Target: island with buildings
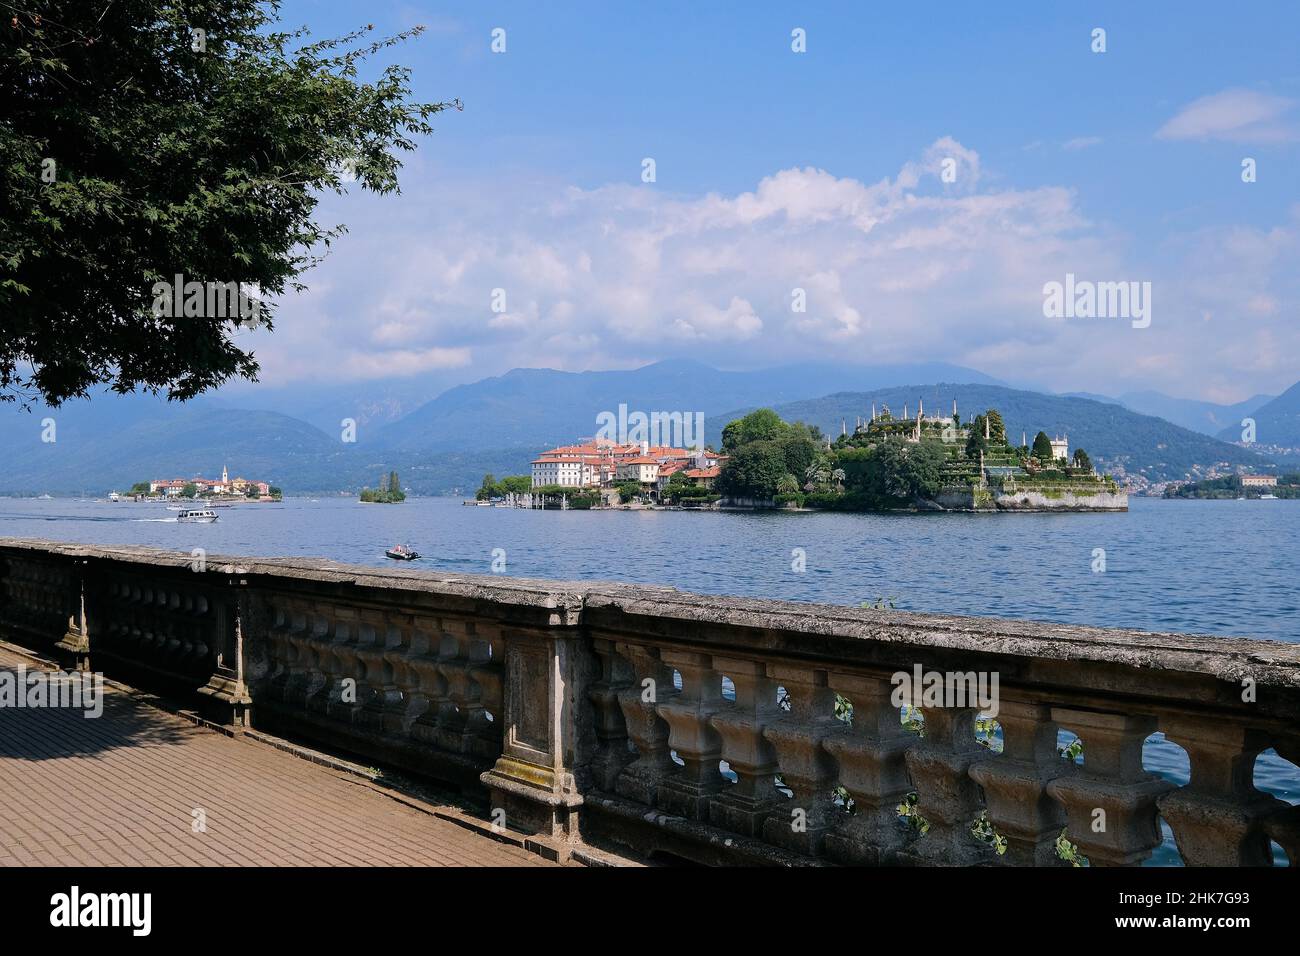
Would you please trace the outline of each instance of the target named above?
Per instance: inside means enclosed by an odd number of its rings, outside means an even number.
[[[718,510],[745,509],[966,512],[1127,511],[1128,494],[1111,476],[1098,474],[1084,449],[1070,450],[1068,438],[1038,432],[1032,441],[1022,432],[1020,444],[1010,443],[1001,414],[992,408],[963,424],[955,402],[951,415],[927,415],[920,401],[914,416],[907,407],[896,417],[887,406],[872,410],[832,441],[817,426],[785,421],[770,409],[760,409],[728,424],[722,433],[721,451],[706,446],[690,449],[590,439],[546,450],[531,462],[531,476],[510,476],[498,482],[489,474],[478,492],[478,502],[542,508],[665,507]]]
[[[274,501],[282,499],[282,490],[261,479],[230,478],[227,467],[223,466],[220,479],[209,479],[201,477],[158,479],[134,484],[126,496],[138,501],[174,500],[183,498],[192,499],[204,499]],[[121,497],[115,491],[110,497],[112,501]]]

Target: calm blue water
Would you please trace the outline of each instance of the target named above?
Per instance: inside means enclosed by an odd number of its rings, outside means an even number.
[[[1300,533],[1300,501],[1170,501],[1134,498],[1128,514],[878,515],[645,512],[547,512],[465,507],[453,499],[412,499],[398,506],[368,505],[342,498],[241,505],[223,510],[214,525],[177,524],[164,505],[0,498],[0,535],[101,544],[133,544],[234,555],[319,556],[350,563],[385,565],[384,547],[405,542],[427,556],[417,566],[469,573],[490,573],[494,549],[504,549],[509,575],[558,579],[599,579],[665,584],[688,590],[854,605],[884,597],[901,609],[1300,641],[1300,555],[1293,545]],[[1300,770],[1268,750],[1256,764],[1256,785],[1291,803],[1300,803]],[[1181,785],[1189,779],[1186,754],[1156,734],[1146,747],[1146,767]],[[1168,843],[1151,862],[1167,863],[1177,859]],[[792,570],[795,548],[804,549],[806,571]],[[1104,549],[1105,571],[1094,573],[1095,549]]]

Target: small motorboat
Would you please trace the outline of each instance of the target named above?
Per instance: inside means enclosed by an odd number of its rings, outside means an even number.
[[[193,509],[180,512],[175,520],[180,523],[212,523],[218,520],[218,516],[214,511],[206,509]]]
[[[419,558],[420,554],[404,545],[395,545],[386,550],[386,556],[392,559],[399,560],[414,560]]]

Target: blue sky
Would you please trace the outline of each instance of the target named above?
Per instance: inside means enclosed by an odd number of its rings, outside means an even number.
[[[610,369],[681,355],[728,367],[755,367],[820,356],[873,361],[945,360],[1042,388],[1115,392],[1143,388],[1226,401],[1285,388],[1300,378],[1299,274],[1300,6],[1288,3],[1035,3],[889,5],[858,3],[371,3],[297,0],[283,4],[283,21],[331,36],[371,21],[383,33],[424,23],[425,35],[392,51],[386,60],[409,65],[419,99],[462,99],[465,111],[446,114],[406,167],[401,198],[351,195],[323,203],[322,217],[348,223],[352,232],[307,280],[311,292],[283,303],[279,328],[256,344],[270,384],[307,380],[323,371],[350,380],[417,376],[440,385],[475,379],[519,365]],[[1152,282],[1152,324],[1139,330],[1120,320],[1052,321],[1042,315],[1042,285],[1070,272],[1088,280]],[[506,30],[506,53],[491,53],[491,30]],[[1257,161],[1257,182],[1240,180],[1244,157]],[[790,50],[794,28],[806,30],[807,53]],[[791,312],[794,288],[807,292],[807,313]],[[488,308],[496,288],[506,290],[506,312]],[[1096,27],[1106,30],[1106,53],[1090,49]],[[955,184],[938,176],[944,159],[956,162]],[[655,183],[640,180],[645,157],[655,159]]]

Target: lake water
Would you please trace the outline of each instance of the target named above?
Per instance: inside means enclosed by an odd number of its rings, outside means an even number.
[[[855,515],[812,513],[566,512],[464,507],[454,499],[411,499],[400,505],[368,505],[342,498],[239,505],[223,510],[213,525],[178,524],[162,504],[0,498],[0,535],[99,544],[131,544],[232,555],[319,556],[347,563],[385,565],[384,547],[406,543],[427,556],[415,566],[467,573],[490,573],[494,549],[504,549],[507,575],[558,579],[603,579],[671,585],[686,590],[854,605],[887,597],[900,609],[1300,641],[1300,552],[1300,501],[1168,501],[1135,497],[1127,514]],[[1256,764],[1256,786],[1292,803],[1300,803],[1300,770],[1268,750]],[[1181,785],[1189,779],[1186,755],[1157,735],[1145,748],[1146,767]],[[1177,859],[1168,841],[1150,862],[1168,863]],[[796,573],[797,548],[807,569]]]

